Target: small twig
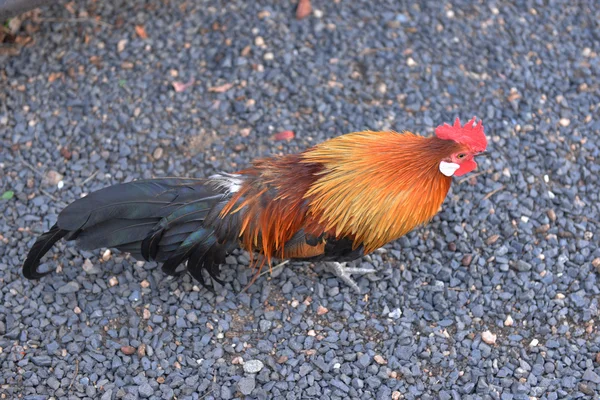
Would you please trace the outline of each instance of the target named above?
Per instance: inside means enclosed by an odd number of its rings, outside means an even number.
[[[382,48],[367,48],[362,50],[359,55],[362,56],[369,54],[378,53],[376,52],[383,51],[393,51],[394,49],[395,48],[388,47],[384,47]]]
[[[270,267],[269,270],[262,273],[260,273],[261,267],[257,273],[255,273],[251,281],[244,288],[241,292],[244,293],[248,290],[251,285],[260,277],[270,272],[271,273],[276,269],[280,268],[289,262],[289,260],[286,260],[281,263],[277,265],[274,267]]]
[[[40,18],[41,23],[42,22],[63,22],[82,23],[89,22],[107,27],[113,28],[115,26],[111,24],[103,21],[92,18]]]
[[[40,189],[40,193],[41,192],[45,195],[49,197],[53,200],[57,202],[61,201],[53,195],[43,189]]]
[[[75,366],[75,370],[74,375],[68,388],[69,391],[73,385],[76,378],[78,374],[79,370],[79,359],[76,359]]]
[[[199,396],[199,400],[201,400],[205,398],[213,392],[213,389],[210,389],[209,391],[200,397]]]
[[[458,184],[461,184],[469,180],[469,179],[477,177],[482,175],[488,172],[489,171],[480,171],[480,172],[470,175],[458,181]]]
[[[90,181],[98,174],[99,170],[97,170],[93,173],[87,178],[82,182],[82,186],[86,184]]]
[[[279,264],[260,274],[259,277],[261,277],[267,274],[268,273],[273,273],[273,271],[282,267],[288,263],[289,263],[289,260],[285,260]]]
[[[38,175],[43,178],[44,176],[44,174],[37,170],[34,166],[27,162],[21,154],[22,153],[18,152],[19,157],[21,158],[21,162],[27,167],[32,170],[32,171]]]
[[[484,196],[483,200],[487,200],[495,194],[499,192],[505,188],[505,185],[503,185],[497,189],[494,190],[490,192]]]

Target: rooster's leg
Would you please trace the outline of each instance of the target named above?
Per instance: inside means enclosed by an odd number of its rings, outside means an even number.
[[[355,281],[351,276],[353,274],[364,274],[373,273],[377,271],[375,269],[367,268],[346,267],[347,262],[324,262],[325,265],[329,271],[353,289],[360,294],[360,289],[358,285]]]

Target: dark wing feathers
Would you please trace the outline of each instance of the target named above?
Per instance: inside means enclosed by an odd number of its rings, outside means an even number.
[[[72,203],[61,212],[56,223],[50,230],[39,237],[33,246],[23,266],[24,277],[35,280],[46,274],[37,271],[42,256],[60,239],[75,240],[81,248],[88,249],[111,247],[131,253],[136,258],[164,262],[163,270],[170,275],[179,274],[177,267],[188,260],[187,270],[202,283],[202,270],[206,270],[214,279],[218,272],[218,264],[224,262],[225,254],[236,246],[239,225],[235,226],[236,218],[212,219],[213,226],[206,221],[207,214],[218,215],[229,196],[225,190],[202,179],[165,178],[165,179],[143,180],[111,186],[92,193]]]
[[[190,234],[164,263],[162,267],[164,272],[170,275],[175,275],[177,266],[190,257],[191,254],[195,251],[201,251],[205,253],[216,241],[212,229],[202,228]]]
[[[104,221],[96,225],[91,229],[83,230],[77,237],[77,244],[79,248],[86,250],[91,250],[100,247],[117,247],[128,243],[141,241],[146,237],[147,233],[156,223],[156,218],[143,218],[134,220],[121,218],[117,218],[112,220]]]
[[[193,200],[178,207],[171,213],[164,216],[151,230],[142,244],[142,255],[147,259],[153,259],[158,251],[158,246],[164,233],[172,227],[192,221],[203,222],[205,217],[213,206],[215,202],[223,198],[222,194],[211,196]]]

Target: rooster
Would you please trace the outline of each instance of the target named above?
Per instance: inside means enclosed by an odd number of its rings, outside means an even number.
[[[41,258],[59,239],[75,240],[82,249],[112,248],[131,253],[134,258],[163,262],[162,269],[167,275],[178,275],[186,271],[202,284],[208,286],[202,271],[219,283],[220,266],[228,254],[238,247],[261,256],[262,262],[252,261],[257,277],[265,263],[270,266],[273,258],[324,262],[328,269],[356,291],[361,292],[351,275],[373,273],[371,268],[350,268],[347,263],[368,254],[430,220],[439,210],[449,190],[453,176],[461,176],[477,168],[475,157],[485,152],[487,143],[482,122],[473,118],[463,126],[457,118],[453,125],[444,124],[436,128],[434,137],[425,137],[409,133],[363,131],[347,134],[328,140],[298,154],[259,159],[248,168],[234,174],[222,173],[205,179],[167,178],[134,181],[101,189],[68,205],[60,214],[56,223],[34,243],[23,265],[23,275],[29,279],[38,279],[52,271],[41,272],[38,268]]]

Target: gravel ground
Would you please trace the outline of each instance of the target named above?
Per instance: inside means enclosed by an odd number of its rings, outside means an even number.
[[[17,40],[26,46],[0,56],[0,178],[5,199],[0,201],[0,366],[0,398],[47,399],[268,399],[550,399],[597,398],[600,387],[599,289],[600,95],[600,8],[595,0],[506,2],[430,1],[413,2],[314,0],[312,15],[297,22],[293,1],[150,1],[62,2],[23,24]],[[318,266],[296,264],[261,278],[244,294],[241,290],[251,277],[245,253],[232,255],[223,271],[227,285],[210,294],[188,278],[166,279],[155,263],[137,263],[126,255],[100,251],[83,253],[61,243],[47,260],[60,271],[37,282],[25,281],[19,268],[36,235],[49,227],[65,204],[93,190],[122,181],[168,175],[206,176],[216,170],[235,171],[259,155],[294,152],[334,135],[365,129],[406,129],[429,135],[436,124],[475,115],[484,119],[492,155],[472,176],[457,180],[441,212],[433,221],[361,262],[380,271],[358,281],[366,294],[357,295]],[[289,129],[296,133],[292,141],[276,141],[272,135]]]

